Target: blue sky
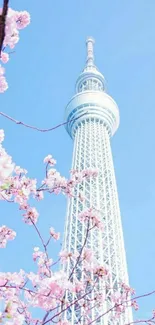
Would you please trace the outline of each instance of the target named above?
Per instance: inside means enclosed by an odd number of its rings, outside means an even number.
[[[155,289],[155,167],[155,143],[154,130],[155,108],[155,44],[154,39],[155,21],[154,17],[155,7],[154,0],[107,1],[101,0],[92,0],[66,1],[62,0],[41,2],[34,0],[10,0],[13,9],[30,11],[32,20],[31,25],[21,32],[21,39],[6,67],[6,73],[9,84],[9,90],[1,96],[1,110],[17,119],[42,128],[56,125],[62,121],[66,104],[74,93],[75,82],[85,63],[85,38],[90,35],[94,37],[96,41],[95,50],[96,64],[105,77],[107,84],[107,91],[116,101],[120,109],[121,122],[120,127],[112,141],[112,145],[121,209],[130,280],[131,284],[139,294]],[[57,166],[61,173],[67,176],[71,165],[72,151],[72,142],[68,135],[63,127],[53,132],[43,134],[15,125],[1,116],[0,123],[0,128],[4,128],[6,135],[5,146],[17,164],[29,170],[29,176],[41,180],[44,176],[43,158],[50,153],[58,160]],[[21,215],[16,206],[12,206],[3,202],[0,211],[1,224],[5,224],[17,230],[18,235],[16,240],[8,245],[7,250],[0,250],[0,269],[15,271],[21,267],[29,271],[31,267],[31,255],[33,244],[38,246],[38,240],[34,235],[33,229],[23,224]],[[40,218],[39,225],[45,235],[50,224],[60,231],[63,231],[66,206],[64,197],[48,197],[39,206]],[[155,306],[155,295],[141,302],[141,309],[137,317],[149,317],[149,313]],[[53,243],[50,248],[52,257],[56,257],[60,244],[56,245]]]

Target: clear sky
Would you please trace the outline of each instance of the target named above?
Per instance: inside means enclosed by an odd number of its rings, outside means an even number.
[[[105,77],[107,84],[107,91],[116,101],[120,109],[121,122],[120,127],[112,141],[112,145],[120,202],[130,281],[138,295],[155,289],[155,141],[154,130],[155,108],[155,33],[155,0],[132,0],[128,1],[98,0],[59,0],[55,1],[19,0],[11,0],[11,6],[17,10],[28,10],[32,18],[31,25],[21,32],[21,39],[6,67],[6,73],[9,84],[9,89],[1,98],[1,110],[17,119],[39,127],[51,127],[63,121],[64,109],[74,92],[75,82],[85,63],[85,38],[90,35],[96,39],[95,50],[96,64]],[[52,132],[43,134],[15,125],[1,116],[0,123],[0,128],[4,128],[6,135],[5,146],[17,164],[27,169],[30,177],[42,179],[44,175],[43,158],[50,153],[57,159],[59,171],[67,177],[71,164],[72,152],[72,142],[68,135],[63,127]],[[16,207],[2,202],[0,212],[1,224],[5,224],[17,230],[18,236],[14,242],[9,243],[6,250],[0,250],[0,271],[18,271],[21,266],[28,271],[32,268],[31,255],[32,247],[40,245],[32,228],[23,224],[21,215]],[[59,231],[63,232],[66,204],[64,197],[53,198],[48,196],[38,207],[40,214],[39,225],[45,235],[49,226],[53,226]],[[141,302],[141,309],[137,316],[142,317],[149,317],[149,311],[155,307],[155,295]],[[51,254],[55,259],[60,244],[50,246]]]

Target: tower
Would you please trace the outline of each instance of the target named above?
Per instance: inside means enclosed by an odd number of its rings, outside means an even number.
[[[82,246],[86,230],[84,224],[80,222],[78,216],[81,211],[91,207],[94,207],[100,211],[102,220],[104,224],[104,230],[101,232],[94,230],[89,237],[87,245],[92,249],[97,259],[109,268],[111,275],[109,282],[109,288],[114,288],[111,290],[117,290],[120,282],[128,283],[128,277],[124,244],[117,189],[110,143],[110,139],[116,131],[119,125],[119,112],[116,102],[105,92],[105,83],[104,76],[99,72],[94,63],[94,54],[93,50],[94,42],[93,38],[88,38],[86,42],[87,50],[87,56],[85,68],[78,78],[76,84],[76,93],[72,98],[68,104],[65,111],[66,129],[74,142],[72,169],[80,171],[89,168],[95,168],[99,171],[97,178],[89,180],[85,179],[82,184],[77,186],[75,190],[75,196],[69,200],[68,205],[65,227],[64,240],[63,246],[66,251],[72,252],[79,251]],[[123,315],[117,322],[112,321],[109,314],[102,318],[100,318],[93,324],[106,325],[125,325],[132,321],[132,314],[130,308]],[[66,311],[66,319],[70,319],[72,325],[77,324],[79,315],[79,312],[74,307]],[[111,299],[110,290],[106,292],[108,299],[103,305],[102,310],[106,312],[113,305]],[[93,308],[89,316],[90,322],[99,316],[98,309]],[[65,268],[65,272],[69,275],[74,264],[70,261]],[[79,195],[81,188],[85,198],[84,202],[80,202]],[[80,324],[85,325],[86,322],[81,318]],[[79,265],[79,276],[83,276]],[[104,285],[100,282],[99,286]]]

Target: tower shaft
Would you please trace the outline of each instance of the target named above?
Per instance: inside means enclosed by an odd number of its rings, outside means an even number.
[[[65,227],[63,249],[73,253],[81,250],[86,236],[86,224],[82,223],[79,218],[79,214],[84,210],[91,208],[98,210],[104,227],[103,231],[95,228],[90,232],[85,245],[92,250],[96,258],[101,265],[105,265],[109,269],[110,275],[106,281],[98,280],[98,285],[97,290],[105,295],[106,299],[103,302],[100,307],[91,306],[91,300],[93,300],[93,292],[90,293],[90,309],[87,316],[82,317],[82,312],[76,309],[75,304],[65,312],[65,319],[70,320],[72,325],[78,324],[85,325],[96,319],[94,324],[103,325],[125,325],[132,321],[132,314],[130,308],[127,308],[124,314],[117,320],[112,319],[112,314],[108,313],[103,317],[98,317],[114,306],[112,299],[113,293],[118,290],[122,282],[128,285],[128,276],[120,212],[114,168],[110,142],[110,136],[114,134],[119,124],[119,118],[118,107],[111,97],[106,94],[104,90],[104,78],[94,65],[93,45],[94,41],[89,38],[87,42],[87,58],[86,67],[78,79],[76,86],[77,93],[70,101],[66,109],[66,121],[68,118],[67,131],[74,140],[74,147],[73,154],[72,169],[79,171],[86,170],[90,168],[99,170],[97,178],[84,179],[81,184],[77,185],[74,192],[74,197],[69,199]],[[86,274],[80,263],[73,277],[73,281],[80,280],[85,280]],[[71,258],[64,269],[68,276],[71,274],[74,263]],[[74,297],[76,300],[76,295],[69,296],[67,293],[66,298],[70,303]],[[81,191],[84,197],[84,201],[79,200]],[[90,270],[90,277],[93,277]],[[75,121],[72,120],[75,116]]]
[[[125,254],[123,237],[119,206],[116,183],[112,156],[109,136],[107,128],[102,121],[91,119],[91,118],[79,125],[76,131],[74,143],[74,148],[72,168],[75,170],[81,170],[89,168],[96,168],[99,172],[97,178],[90,180],[85,180],[76,188],[75,197],[70,200],[68,206],[65,234],[64,243],[64,247],[67,251],[72,252],[79,251],[83,244],[85,237],[85,225],[79,221],[78,216],[81,211],[91,207],[94,207],[101,212],[101,219],[103,220],[104,228],[103,232],[97,231],[92,231],[86,245],[91,249],[102,265],[107,265],[111,274],[109,281],[109,287],[115,290],[119,287],[120,282],[128,283],[128,279]],[[130,313],[128,313],[119,320],[119,324],[122,325],[127,324],[131,319]],[[108,321],[108,316],[107,315],[96,324],[105,325],[115,324]],[[109,308],[114,304],[107,300],[103,307],[106,312]],[[75,324],[77,320],[76,313],[73,307],[72,312],[72,324]],[[77,198],[82,190],[85,199],[83,203],[77,199]],[[91,314],[91,319],[94,319],[100,314],[94,309]],[[73,264],[68,264],[67,274],[69,275]],[[111,294],[111,289],[108,293]]]

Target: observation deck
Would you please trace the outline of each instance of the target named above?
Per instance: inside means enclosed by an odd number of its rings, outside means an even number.
[[[98,70],[94,63],[94,53],[93,49],[94,41],[92,38],[88,38],[86,42],[87,48],[87,56],[86,65],[83,71],[77,79],[75,88],[77,93],[72,97],[67,106],[65,110],[65,121],[67,121],[66,128],[67,131],[73,139],[77,128],[79,124],[84,122],[84,121],[92,119],[104,124],[107,129],[110,136],[113,136],[117,129],[119,125],[119,110],[117,105],[115,101],[106,93],[105,88],[105,81],[104,77]]]

